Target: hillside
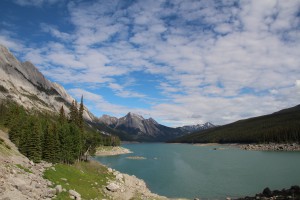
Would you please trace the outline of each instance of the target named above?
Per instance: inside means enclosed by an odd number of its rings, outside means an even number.
[[[279,111],[271,114],[242,120],[229,124],[217,127],[200,132],[196,132],[176,139],[170,142],[191,143],[263,143],[274,142],[278,143],[285,142],[300,142],[300,105]]]

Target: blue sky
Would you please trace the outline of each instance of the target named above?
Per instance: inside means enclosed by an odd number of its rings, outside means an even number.
[[[236,120],[270,113],[280,109],[300,104],[300,0],[272,0],[219,1],[195,0],[95,0],[91,1],[45,0],[1,0],[0,5],[0,43],[8,47],[22,61],[29,60],[41,70],[47,78],[64,86],[71,95],[78,99],[83,94],[88,108],[97,116],[107,114],[119,117],[130,111],[155,119],[164,125],[175,126],[203,123],[209,121],[216,124],[225,124]]]

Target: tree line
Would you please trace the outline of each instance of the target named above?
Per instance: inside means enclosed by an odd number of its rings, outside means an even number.
[[[111,145],[115,146],[120,145],[120,141],[117,136],[103,135],[97,130],[90,127],[86,124],[83,118],[84,105],[83,104],[83,97],[79,106],[77,102],[73,101],[70,107],[70,113],[66,116],[64,108],[62,105],[58,116],[33,110],[26,110],[24,107],[12,102],[2,102],[0,105],[0,125],[8,128],[9,138],[18,148],[20,152],[35,162],[39,162],[43,160],[54,163],[65,163],[70,164],[80,160],[86,159],[88,155],[92,155],[96,152],[96,147],[100,145],[111,146]]]
[[[268,115],[242,120],[229,124],[183,136],[170,142],[197,143],[271,143],[300,143],[300,105],[292,108],[279,112]]]

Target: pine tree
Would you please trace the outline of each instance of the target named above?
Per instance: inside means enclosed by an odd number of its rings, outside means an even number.
[[[66,118],[64,109],[63,104],[60,109],[59,116],[59,123],[62,124],[66,122]]]
[[[27,146],[26,153],[27,154],[26,156],[31,160],[35,162],[40,162],[42,157],[42,153],[41,142],[40,137],[41,139],[41,126],[38,120],[36,119],[31,118],[29,121],[29,124],[27,128],[29,129],[27,132],[27,143],[26,148]]]
[[[45,161],[52,162],[53,160],[54,155],[53,148],[54,143],[53,140],[53,128],[52,124],[49,124],[48,122],[46,131],[44,132],[44,136],[42,156]]]
[[[71,126],[67,123],[63,123],[65,124],[60,125],[58,129],[58,135],[59,139],[60,149],[61,154],[60,159],[61,162],[69,164],[73,162],[72,151],[72,147],[74,143],[73,142],[71,133],[70,135],[70,130],[69,126]]]
[[[83,131],[83,127],[84,123],[83,118],[84,107],[83,102],[83,95],[82,95],[79,109],[78,118],[79,122],[78,123],[80,130]]]
[[[77,126],[78,124],[78,107],[77,109],[78,105],[76,100],[75,102],[73,99],[72,104],[70,110],[69,116],[69,120],[71,124],[72,122],[76,124]]]

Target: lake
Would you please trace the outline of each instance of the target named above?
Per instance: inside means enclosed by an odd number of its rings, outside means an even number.
[[[228,146],[198,146],[186,144],[143,143],[139,144],[125,144],[121,146],[129,149],[135,153],[108,157],[95,157],[96,160],[123,173],[134,175],[144,180],[152,192],[172,198],[188,198],[192,199],[196,197],[203,199],[223,199],[227,197],[234,197],[253,196],[257,193],[260,193],[265,187],[269,187],[271,190],[278,189],[288,188],[293,185],[300,185],[300,152],[275,152],[247,151]],[[147,158],[143,160],[136,160],[128,159],[127,156],[141,156]],[[215,151],[214,148],[222,148]]]

